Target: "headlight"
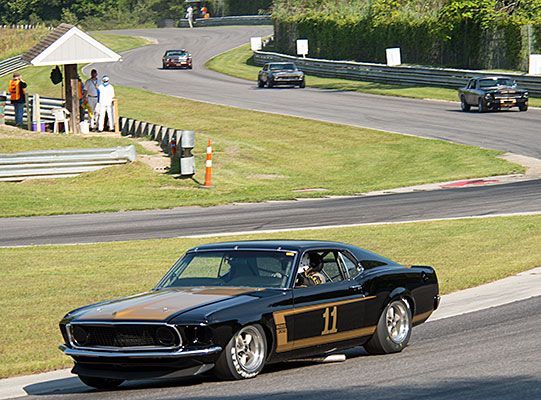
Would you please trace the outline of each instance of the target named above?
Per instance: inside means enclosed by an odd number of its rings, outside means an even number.
[[[492,93],[488,93],[484,95],[485,99],[490,100],[492,97]]]
[[[524,98],[528,98],[529,94],[528,92],[525,92],[523,95]]]

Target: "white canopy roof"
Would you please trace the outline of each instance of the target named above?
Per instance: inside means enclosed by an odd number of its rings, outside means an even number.
[[[66,65],[119,61],[121,56],[108,48],[96,40],[73,25],[66,24],[62,24],[21,57],[35,66]]]

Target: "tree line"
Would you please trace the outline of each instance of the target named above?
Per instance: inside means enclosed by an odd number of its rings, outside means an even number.
[[[0,2],[0,24],[12,25],[17,24],[30,24],[34,25],[43,24],[55,26],[62,22],[77,25],[87,29],[119,28],[139,26],[154,26],[160,20],[166,18],[179,19],[185,16],[187,7],[191,4],[195,8],[206,7],[212,16],[235,15],[247,15],[267,12],[273,0],[211,0],[192,3],[187,3],[183,0],[37,0],[11,0]]]

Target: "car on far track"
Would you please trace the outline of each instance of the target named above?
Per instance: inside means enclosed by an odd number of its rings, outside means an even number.
[[[190,249],[178,260],[153,289],[147,292],[97,303],[70,311],[59,323],[64,342],[59,349],[75,360],[73,371],[87,385],[98,388],[114,388],[125,380],[171,378],[213,371],[220,379],[252,379],[268,364],[296,358],[324,355],[339,350],[361,345],[371,354],[399,353],[407,346],[413,327],[426,321],[440,303],[438,282],[434,268],[427,266],[404,266],[376,254],[349,244],[325,241],[264,240],[260,241],[239,241],[202,245]]]
[[[470,79],[466,87],[458,89],[458,94],[461,104],[462,111],[469,111],[471,106],[478,107],[478,112],[485,112],[489,110],[498,110],[505,108],[518,107],[520,111],[527,111],[528,107],[528,92],[517,88],[516,82],[512,78],[501,76],[492,76],[488,77],[477,77]]]
[[[163,69],[167,69],[172,67],[192,69],[192,57],[190,53],[185,49],[181,49],[179,50],[166,50],[162,58],[162,65]]]
[[[305,88],[305,77],[303,72],[292,62],[269,62],[271,63],[266,63],[258,75],[258,86],[261,88],[265,86],[269,88],[278,85],[290,85],[297,86],[301,88]]]

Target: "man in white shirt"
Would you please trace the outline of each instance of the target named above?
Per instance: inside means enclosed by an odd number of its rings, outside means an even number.
[[[97,107],[98,115],[98,131],[102,133],[104,126],[105,113],[107,113],[109,129],[110,131],[114,131],[114,126],[113,107],[112,102],[115,95],[114,88],[109,82],[109,77],[105,75],[102,79],[102,83],[98,87],[98,103]]]
[[[91,110],[90,123],[90,127],[95,130],[96,124],[96,108],[98,101],[98,75],[96,70],[92,69],[91,73],[91,77],[85,82],[83,90],[83,98],[87,103]]]

